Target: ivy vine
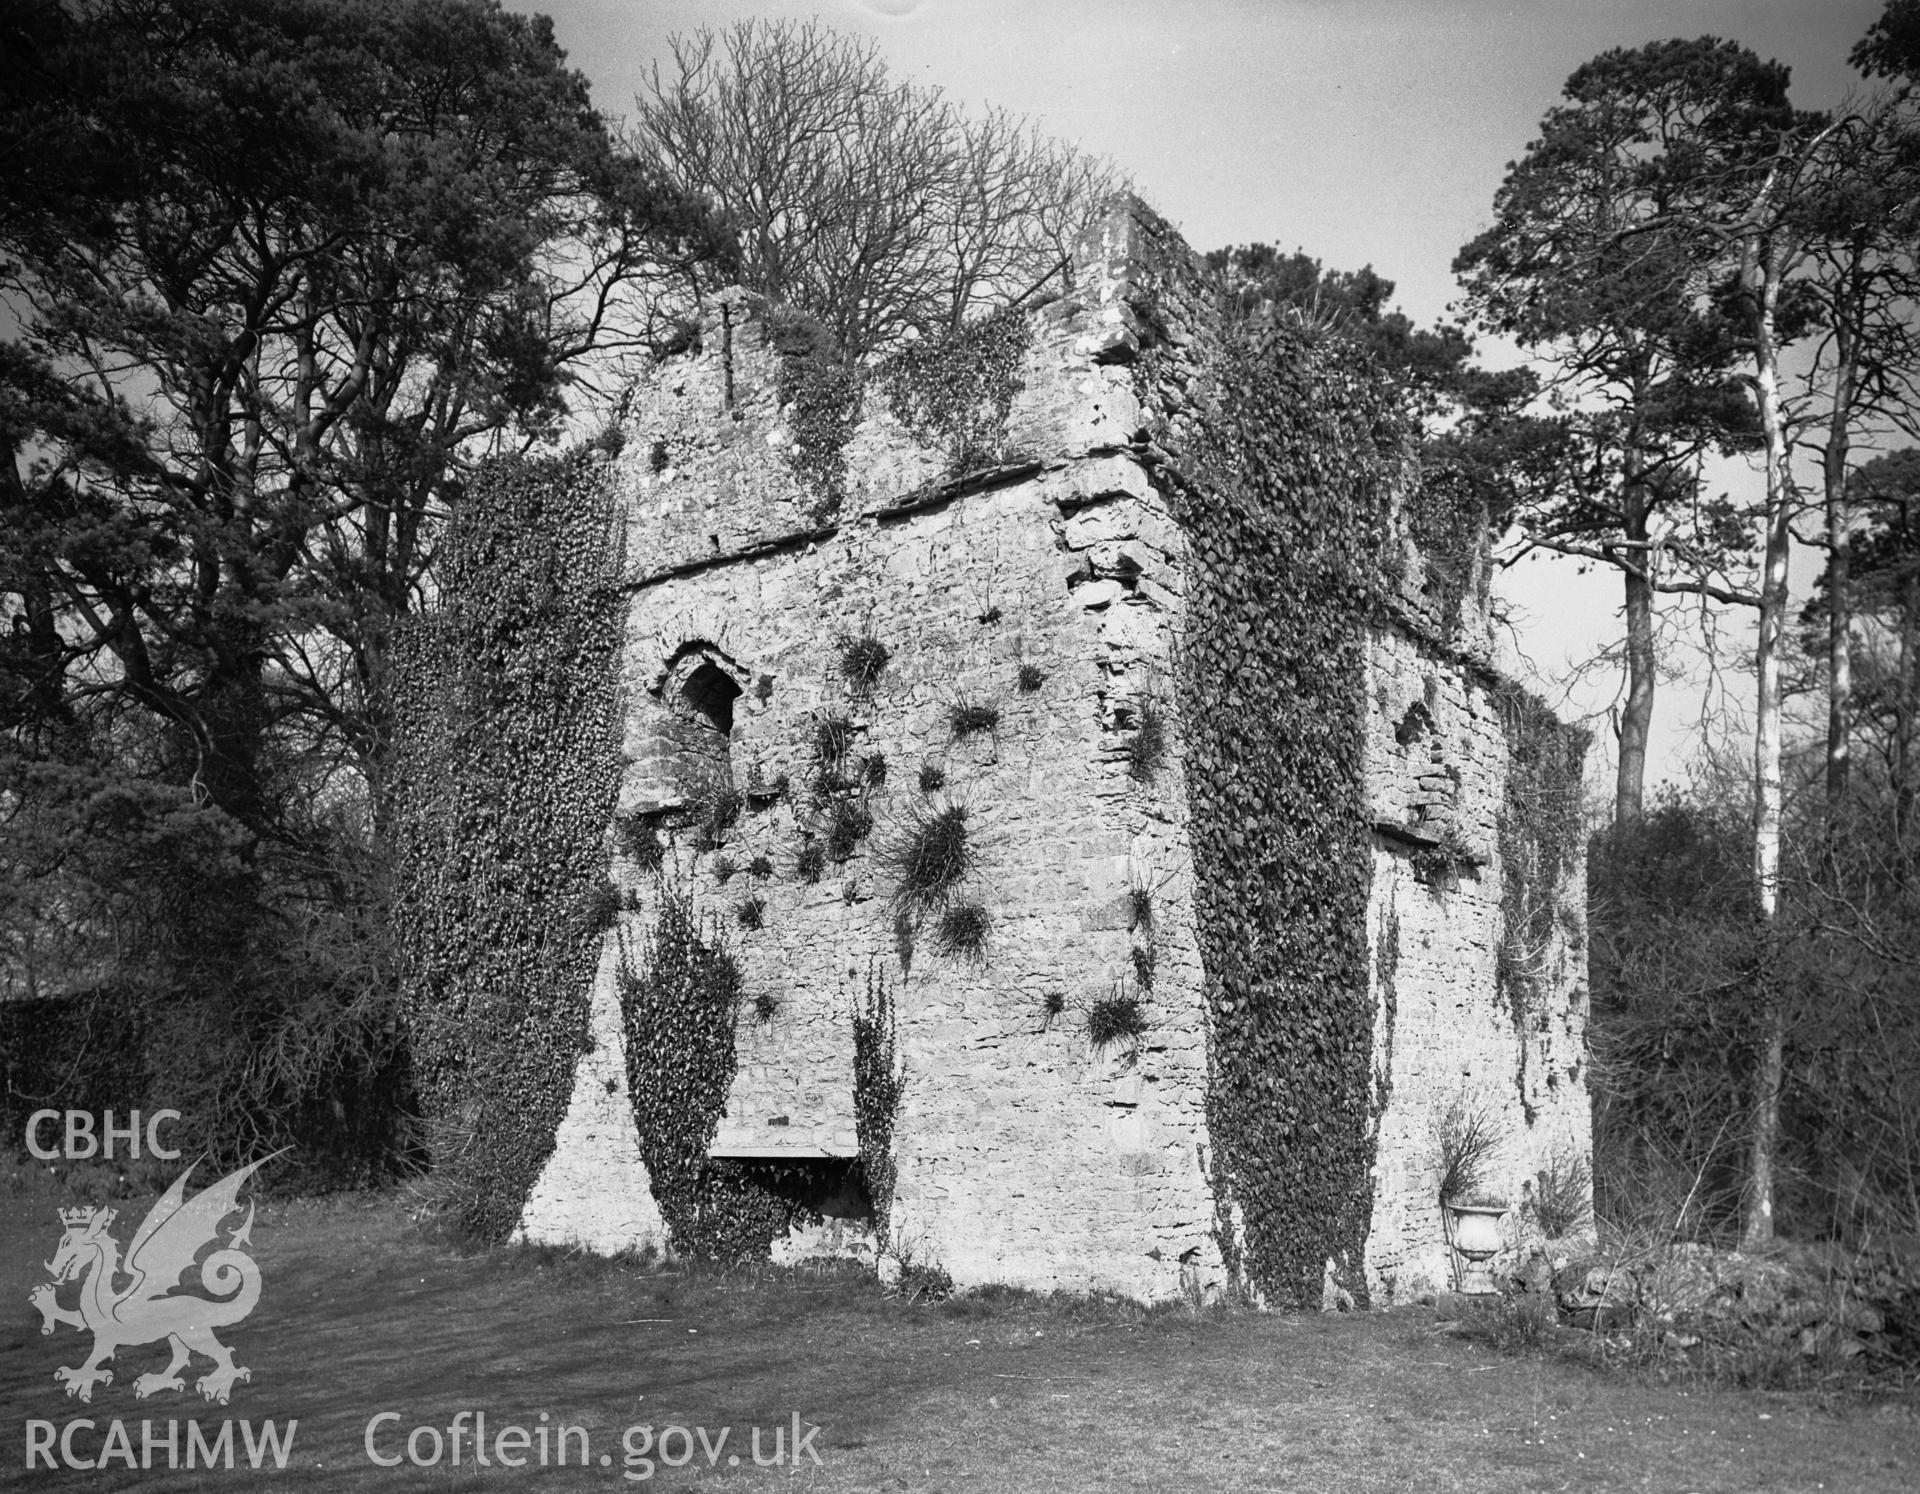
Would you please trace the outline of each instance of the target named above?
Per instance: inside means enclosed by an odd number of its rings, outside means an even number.
[[[605,926],[618,907],[608,898],[606,829],[615,809],[619,777],[616,666],[622,616],[620,529],[601,468],[584,453],[555,460],[506,459],[482,466],[459,502],[442,559],[440,607],[397,630],[391,680],[397,734],[383,801],[398,855],[392,917],[418,1091],[432,1130],[435,1194],[452,1231],[480,1243],[503,1241],[517,1225],[569,1102],[578,1059],[587,1043],[590,992]]]
[[[618,985],[627,1058],[628,1091],[650,1184],[676,1250],[692,1258],[726,1264],[767,1257],[772,1241],[790,1227],[807,1187],[797,1168],[708,1157],[736,1071],[736,1028],[743,1009],[743,979],[718,921],[702,926],[688,893],[663,880],[652,920],[635,950],[623,943],[618,969]]]
[[[870,965],[864,990],[852,1014],[854,1053],[854,1102],[856,1135],[868,1196],[873,1208],[877,1241],[883,1252],[890,1244],[890,1218],[896,1175],[892,1141],[904,1087],[904,1072],[897,1060],[894,996],[884,972]]]
[[[886,359],[877,369],[877,381],[890,410],[917,441],[940,452],[952,476],[1007,460],[1008,422],[1014,397],[1022,389],[1021,369],[1032,338],[1032,325],[1023,309],[1009,307],[963,325],[944,338],[911,344]]]
[[[1192,553],[1188,633],[1176,664],[1196,871],[1195,911],[1210,1018],[1208,1112],[1220,1248],[1228,1266],[1276,1303],[1318,1304],[1327,1261],[1364,1303],[1363,1253],[1372,1211],[1372,1009],[1365,928],[1373,849],[1363,793],[1366,629],[1379,618],[1392,480],[1401,469],[1407,432],[1390,387],[1305,328],[1257,324],[1231,329],[1210,352],[1198,387],[1200,419],[1160,430],[1173,458],[1173,506]]]
[[[1545,1013],[1547,958],[1569,878],[1577,866],[1583,834],[1582,794],[1586,732],[1560,722],[1545,704],[1519,686],[1504,682],[1494,691],[1508,749],[1508,770],[1496,827],[1502,870],[1502,940],[1496,955],[1497,982],[1508,1004],[1518,1046],[1515,1084],[1529,1125],[1536,1113],[1527,1089],[1530,1030]]]

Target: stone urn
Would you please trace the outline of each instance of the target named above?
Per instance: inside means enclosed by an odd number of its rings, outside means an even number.
[[[1507,1203],[1500,1200],[1476,1198],[1449,1202],[1447,1206],[1452,1220],[1451,1240],[1454,1249],[1464,1262],[1460,1289],[1468,1295],[1489,1295],[1498,1293],[1488,1263],[1503,1243],[1498,1223],[1508,1210]]]

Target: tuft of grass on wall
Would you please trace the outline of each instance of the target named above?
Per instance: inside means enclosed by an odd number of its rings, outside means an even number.
[[[890,651],[884,643],[868,631],[857,635],[841,635],[835,644],[841,676],[846,684],[849,696],[856,700],[868,699],[891,657]]]
[[[943,908],[977,864],[977,852],[968,828],[968,810],[961,806],[916,809],[886,849],[885,862],[893,873],[896,903],[911,915]]]
[[[953,736],[957,741],[978,733],[994,731],[999,726],[1000,714],[998,707],[988,703],[958,702],[949,709],[949,725]]]
[[[1125,744],[1125,754],[1128,776],[1137,782],[1150,783],[1164,762],[1167,749],[1166,721],[1162,707],[1153,698],[1145,698],[1138,705],[1134,731]]]
[[[1138,996],[1120,989],[1096,1001],[1089,1009],[1087,1020],[1089,1041],[1097,1049],[1137,1040],[1148,1030],[1144,1006]]]
[[[934,940],[936,949],[942,954],[978,962],[984,960],[990,931],[990,917],[985,907],[976,902],[957,902],[944,910],[935,929]]]

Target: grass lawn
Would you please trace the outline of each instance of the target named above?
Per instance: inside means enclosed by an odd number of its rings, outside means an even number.
[[[649,1487],[860,1490],[1412,1490],[1909,1491],[1920,1487],[1920,1417],[1913,1404],[1663,1386],[1548,1357],[1508,1358],[1440,1331],[1429,1312],[1296,1316],[1214,1313],[1002,1294],[932,1306],[889,1301],[869,1281],[800,1272],[767,1279],[703,1277],[522,1250],[461,1259],[420,1240],[391,1195],[264,1205],[252,1234],[264,1288],[253,1316],[221,1334],[252,1373],[222,1409],[189,1390],[135,1400],[132,1377],[165,1361],[161,1345],[126,1349],[89,1407],[66,1397],[52,1369],[80,1362],[89,1340],[67,1327],[46,1338],[26,1300],[58,1238],[57,1195],[18,1186],[10,1193],[0,1193],[0,1486],[26,1488],[456,1490],[626,1488],[622,1432],[640,1424],[704,1429],[717,1466],[695,1438],[674,1436],[663,1450],[693,1459],[677,1470],[655,1461]],[[23,1471],[30,1419],[65,1425],[82,1416],[97,1424],[73,1433],[76,1455],[94,1458],[117,1417],[138,1457],[143,1417],[160,1439],[173,1418],[184,1463],[189,1419],[211,1440],[225,1418],[235,1421],[236,1470],[159,1468]],[[414,1427],[446,1429],[459,1411],[485,1412],[490,1445],[511,1424],[528,1429],[528,1467],[476,1467],[464,1440],[463,1465],[375,1467],[362,1445],[369,1419],[385,1411],[374,1451],[397,1457]],[[239,1421],[300,1423],[283,1472],[249,1471]],[[540,1414],[587,1430],[591,1463],[538,1467]],[[749,1438],[757,1424],[768,1457],[779,1425],[789,1454],[794,1416],[819,1429],[797,1467],[755,1468]],[[138,1199],[116,1204],[123,1247],[147,1205]]]

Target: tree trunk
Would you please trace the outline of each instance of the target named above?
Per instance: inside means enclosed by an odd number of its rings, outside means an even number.
[[[1917,857],[1913,842],[1916,787],[1914,780],[1913,745],[1916,697],[1915,669],[1920,666],[1920,575],[1910,575],[1901,584],[1900,629],[1895,704],[1894,779],[1895,828],[1897,865],[1909,867]]]
[[[1630,551],[1624,577],[1625,596],[1627,693],[1620,725],[1615,814],[1615,826],[1626,825],[1642,816],[1647,755],[1655,695],[1656,654],[1653,627],[1652,555],[1644,546],[1648,532],[1648,505],[1643,468],[1637,454],[1629,454],[1623,497],[1623,537],[1642,546]]]
[[[1756,659],[1757,691],[1754,760],[1753,869],[1762,954],[1756,974],[1756,1066],[1749,1140],[1748,1190],[1742,1240],[1748,1246],[1762,1245],[1774,1237],[1774,1175],[1778,1140],[1780,1086],[1784,1064],[1784,1016],[1772,950],[1777,929],[1783,808],[1781,650],[1788,605],[1792,489],[1785,415],[1781,400],[1774,317],[1778,281],[1769,264],[1761,269],[1764,281],[1753,289],[1759,301],[1754,328],[1757,396],[1765,444],[1766,492],[1763,532],[1764,551]]]
[[[1853,340],[1846,325],[1837,329],[1834,386],[1822,463],[1829,581],[1828,670],[1829,696],[1825,773],[1827,855],[1830,862],[1845,816],[1849,784],[1852,717],[1850,544],[1846,492],[1855,384]]]

